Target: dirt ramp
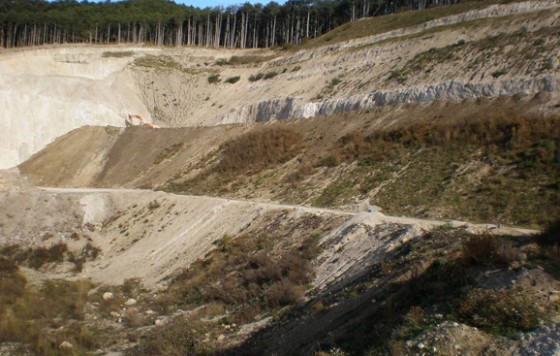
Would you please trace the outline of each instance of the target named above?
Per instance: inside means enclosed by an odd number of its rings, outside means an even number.
[[[93,184],[104,164],[108,152],[121,135],[122,129],[111,127],[85,127],[73,131],[63,136],[43,150],[32,157],[20,166],[21,173],[27,176],[35,185],[42,186],[81,187]]]

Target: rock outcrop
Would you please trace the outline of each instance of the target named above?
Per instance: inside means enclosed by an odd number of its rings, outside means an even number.
[[[354,96],[347,98],[337,98],[314,102],[308,102],[300,98],[291,98],[266,101],[233,109],[221,119],[222,123],[233,123],[256,122],[283,120],[340,114],[353,111],[366,110],[387,105],[397,105],[413,103],[426,103],[436,101],[463,100],[486,97],[511,96],[518,94],[528,95],[543,92],[558,92],[560,88],[560,77],[554,75],[531,78],[511,78],[477,83],[469,82],[465,83],[455,80],[423,86],[417,86],[384,91],[378,91],[363,95]]]

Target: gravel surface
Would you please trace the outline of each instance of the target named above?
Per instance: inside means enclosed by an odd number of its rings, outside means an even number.
[[[523,334],[520,339],[520,355],[560,355],[560,323],[554,325],[544,326],[535,330],[535,331]]]

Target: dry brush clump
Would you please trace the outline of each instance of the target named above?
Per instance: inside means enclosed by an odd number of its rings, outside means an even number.
[[[68,251],[67,245],[63,243],[58,243],[48,247],[40,247],[24,249],[17,245],[4,246],[0,251],[0,255],[1,255],[11,260],[17,264],[22,264],[34,269],[40,269],[44,264],[51,263],[58,263],[63,262]]]
[[[313,274],[309,261],[317,252],[316,241],[310,240],[299,246],[295,246],[276,254],[270,252],[275,243],[265,236],[242,235],[235,238],[226,236],[221,240],[216,242],[217,247],[210,257],[196,262],[187,270],[177,277],[171,285],[170,290],[183,303],[198,305],[210,303],[221,303],[238,311],[238,317],[242,320],[251,320],[256,314],[268,312],[276,308],[296,303],[301,300],[304,294],[306,284],[310,282]]]
[[[100,345],[99,341],[94,335],[94,329],[83,324],[88,293],[92,286],[90,282],[82,281],[48,280],[38,289],[27,288],[27,281],[21,274],[18,267],[11,261],[0,257],[0,342],[12,342],[21,343],[24,348],[35,354],[57,354],[59,345],[62,341],[67,340],[75,346],[74,351],[78,352],[95,349]]]
[[[548,312],[538,302],[537,298],[530,292],[523,288],[519,287],[499,290],[476,289],[468,293],[459,303],[456,312],[461,321],[473,326],[479,327],[486,331],[512,336],[521,331],[529,331],[539,326],[544,320],[548,319]]]
[[[463,241],[463,254],[466,261],[477,264],[489,263],[498,264],[508,264],[516,260],[519,255],[519,250],[514,247],[512,241],[510,240],[490,235],[477,235]]]
[[[79,253],[70,251],[65,243],[60,242],[49,247],[41,246],[33,248],[23,248],[18,245],[11,245],[5,246],[0,249],[0,255],[18,265],[26,266],[38,270],[48,263],[61,263],[67,261],[74,264],[76,273],[82,271],[84,263],[94,260],[99,256],[101,250],[90,242],[85,244]],[[73,237],[78,234],[72,234]]]
[[[216,168],[218,172],[231,172],[244,171],[283,163],[294,157],[299,152],[302,139],[302,134],[286,128],[276,127],[256,130],[229,141],[222,145],[221,159]]]
[[[161,163],[166,160],[171,158],[178,154],[183,147],[185,145],[181,142],[180,142],[167,147],[159,153],[157,157],[154,160],[154,164],[156,165]]]
[[[205,330],[199,323],[179,317],[162,326],[157,332],[151,333],[145,337],[139,345],[126,351],[126,355],[134,356],[141,355],[162,355],[169,356],[213,354],[213,349],[200,341],[204,338],[204,333],[200,330]]]

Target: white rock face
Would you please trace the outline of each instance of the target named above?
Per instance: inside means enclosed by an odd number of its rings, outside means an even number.
[[[123,69],[134,57],[118,58],[105,58],[101,55],[105,49],[99,48],[70,47],[57,49],[29,50],[18,52],[0,52],[0,142],[0,168],[7,168],[17,165],[58,137],[72,130],[85,125],[102,125],[123,126],[127,113],[141,114],[151,122],[151,116],[137,95],[132,91]]]
[[[299,98],[291,98],[266,101],[233,109],[222,118],[222,123],[236,123],[270,121],[332,115],[361,110],[365,110],[387,105],[396,105],[414,103],[426,103],[436,101],[459,100],[487,97],[512,96],[518,94],[535,94],[541,92],[560,92],[560,76],[543,76],[534,78],[513,78],[483,82],[469,82],[465,83],[455,80],[423,86],[417,86],[377,92],[345,98],[337,98],[315,102],[308,102]]]

